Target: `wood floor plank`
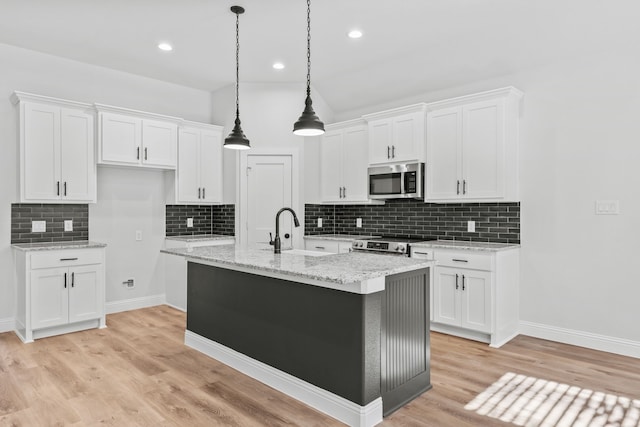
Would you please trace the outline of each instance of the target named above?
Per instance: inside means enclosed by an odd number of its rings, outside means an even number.
[[[0,426],[123,426],[160,427],[239,426],[243,427],[282,426],[324,427],[343,425],[335,420],[239,372],[184,345],[185,314],[166,305],[109,315],[106,329],[97,329],[43,339],[25,345],[12,333],[0,334]],[[629,399],[640,399],[640,360],[522,336],[496,350],[484,344],[432,332],[432,389],[389,416],[380,425],[384,427],[493,427],[514,425],[465,409],[466,405],[509,372],[577,387]],[[633,408],[621,415],[630,417],[630,425],[640,425]],[[606,413],[592,415],[594,420],[611,415]]]

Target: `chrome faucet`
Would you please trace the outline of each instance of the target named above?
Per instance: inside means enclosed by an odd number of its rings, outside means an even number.
[[[294,222],[295,227],[299,227],[299,222],[296,213],[292,209],[288,207],[284,207],[277,212],[275,222],[275,239],[272,239],[272,234],[270,233],[270,240],[269,244],[274,246],[274,254],[281,254],[281,242],[279,234],[279,218],[281,213],[285,211],[291,212]]]

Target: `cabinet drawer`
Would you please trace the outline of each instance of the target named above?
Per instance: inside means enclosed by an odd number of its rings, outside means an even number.
[[[421,259],[433,260],[434,258],[434,250],[430,248],[412,247],[411,248],[411,256],[412,258]]]
[[[103,262],[102,249],[84,249],[82,250],[48,251],[40,253],[35,253],[31,254],[31,268],[33,269],[70,266],[94,264],[99,264]]]
[[[334,253],[340,253],[340,242],[336,241],[323,240],[317,239],[319,240],[314,240],[306,239],[305,242],[305,249],[313,251],[320,251]]]
[[[434,259],[438,262],[438,266],[474,269],[479,270],[492,271],[492,255],[490,254],[478,253],[470,251],[457,251],[435,250]]]

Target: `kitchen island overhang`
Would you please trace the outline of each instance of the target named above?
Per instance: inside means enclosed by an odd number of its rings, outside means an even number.
[[[429,366],[429,285],[431,261],[356,253],[311,257],[284,253],[278,255],[262,250],[248,250],[230,245],[223,247],[165,251],[188,257],[187,329],[185,343],[350,425],[374,425],[382,420],[382,415],[391,412],[430,387]],[[398,355],[398,348],[404,348],[412,354]]]

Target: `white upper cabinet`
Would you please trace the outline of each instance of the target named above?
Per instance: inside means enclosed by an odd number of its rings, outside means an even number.
[[[179,128],[178,154],[178,163],[175,178],[175,204],[209,204],[222,202],[222,127],[191,122],[187,122]]]
[[[518,186],[518,136],[519,106],[523,93],[512,87],[496,90],[433,103],[427,105],[427,155],[425,179],[425,202],[467,202],[519,201]]]
[[[19,135],[20,167],[19,200],[23,202],[67,202],[71,203],[96,201],[96,177],[94,153],[94,114],[91,105],[19,92],[15,92],[12,98],[13,102],[19,105]]]
[[[177,130],[180,119],[148,113],[95,104],[98,111],[98,164],[156,168],[167,169],[175,169],[177,162]]]
[[[402,162],[424,162],[425,142],[425,104],[417,104],[409,106],[363,116],[368,123],[369,139],[369,164],[384,164]]]
[[[328,125],[321,141],[321,196],[323,202],[336,203],[357,203],[368,202],[367,177],[368,158],[367,153],[368,149],[367,128],[363,120],[354,120]]]

